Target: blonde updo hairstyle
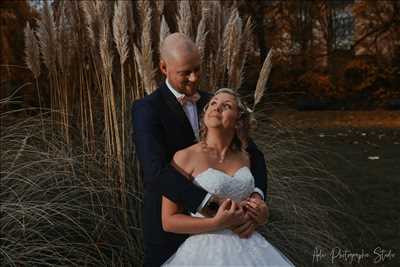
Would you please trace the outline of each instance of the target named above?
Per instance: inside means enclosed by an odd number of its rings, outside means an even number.
[[[239,95],[234,90],[227,88],[222,88],[217,90],[214,94],[215,96],[222,93],[226,93],[234,96],[238,107],[239,117],[236,123],[235,128],[235,133],[229,148],[233,151],[245,150],[247,147],[250,130],[252,129],[255,124],[255,120],[253,118],[252,113],[248,107],[244,103],[241,99]],[[200,125],[200,129],[199,136],[200,142],[204,142],[207,136],[207,128],[204,122],[204,118],[205,112],[210,104],[207,103],[203,111],[201,118]]]

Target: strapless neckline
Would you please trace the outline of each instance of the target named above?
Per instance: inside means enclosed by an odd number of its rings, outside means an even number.
[[[246,170],[250,171],[250,169],[246,166],[242,166],[235,171],[233,175],[231,175],[221,170],[211,167],[210,167],[196,175],[194,178],[195,179],[201,176],[211,170],[225,175],[226,176],[233,178],[242,170],[248,169]]]
[[[237,202],[243,200],[249,196],[254,190],[254,179],[249,168],[247,166],[243,166],[235,171],[233,175],[228,174],[221,170],[213,168],[209,168],[203,171],[196,176],[193,181],[195,184],[201,187],[211,194],[215,194],[221,197],[225,198],[229,198]]]

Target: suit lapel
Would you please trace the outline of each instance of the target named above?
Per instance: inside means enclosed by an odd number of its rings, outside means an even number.
[[[161,92],[166,104],[170,110],[174,113],[174,115],[177,119],[177,120],[181,125],[184,132],[187,137],[187,135],[191,136],[191,139],[195,139],[194,133],[188,118],[187,117],[182,107],[168,88],[164,82],[161,88]]]

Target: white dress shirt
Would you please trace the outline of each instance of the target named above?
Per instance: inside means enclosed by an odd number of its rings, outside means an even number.
[[[191,102],[187,102],[186,104],[182,106],[185,113],[192,127],[195,136],[198,141],[199,139],[199,125],[197,108],[196,104]],[[166,80],[166,85],[176,98],[178,98],[183,96],[185,95],[177,91],[169,84],[168,80]]]

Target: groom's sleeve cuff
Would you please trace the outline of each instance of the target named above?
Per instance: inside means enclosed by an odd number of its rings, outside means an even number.
[[[212,194],[208,193],[207,194],[199,206],[197,210],[197,211],[201,211],[207,203],[210,198],[211,198]]]
[[[255,187],[253,193],[257,193],[261,196],[263,200],[265,200],[264,193],[263,194],[262,190],[258,189],[260,188]]]
[[[211,198],[212,194],[208,193],[207,194],[197,209],[197,211],[201,211],[207,203],[210,198]],[[253,192],[256,193],[257,193],[263,198],[261,199],[265,199],[264,194],[259,188],[255,187]]]

